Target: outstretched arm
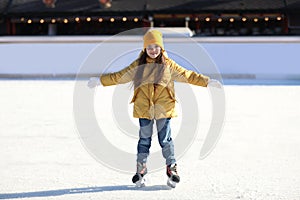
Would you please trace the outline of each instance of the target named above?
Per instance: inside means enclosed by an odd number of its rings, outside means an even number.
[[[209,77],[198,73],[191,70],[188,70],[182,67],[173,61],[170,61],[171,63],[172,76],[175,81],[181,82],[185,82],[187,83],[205,87],[207,87],[208,83],[209,83],[210,79]]]
[[[137,64],[137,61],[135,61],[132,63],[127,67],[117,72],[109,73],[100,75],[100,77],[91,77],[88,82],[88,87],[93,88],[100,85],[107,86],[113,85],[126,83],[132,81]]]
[[[117,72],[112,73],[104,74],[100,76],[100,80],[103,86],[108,86],[112,85],[128,83],[128,82],[132,81],[135,73],[136,68],[138,64],[138,63],[137,59],[136,61],[132,62],[129,66]]]

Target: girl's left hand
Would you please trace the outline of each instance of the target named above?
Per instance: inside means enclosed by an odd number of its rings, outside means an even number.
[[[222,84],[217,80],[213,79],[210,79],[208,83],[208,87],[213,87],[221,89],[222,88]]]

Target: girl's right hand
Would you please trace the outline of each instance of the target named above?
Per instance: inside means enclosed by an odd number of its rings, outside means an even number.
[[[91,77],[88,82],[88,86],[89,88],[93,88],[97,86],[101,85],[100,78],[98,77]]]

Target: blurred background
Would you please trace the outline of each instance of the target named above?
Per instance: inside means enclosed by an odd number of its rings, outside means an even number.
[[[83,1],[79,0],[1,0],[0,5],[0,35],[93,35],[116,34],[129,29],[154,26],[157,27],[187,27],[191,29],[196,36],[214,36],[275,35],[296,35],[300,33],[300,1],[296,0],[184,0],[169,0],[165,1],[149,0],[87,0]]]
[[[300,0],[168,0],[164,1],[146,0],[50,0],[0,0],[0,78],[61,78],[65,77],[74,78],[79,70],[81,65],[94,48],[117,34],[121,34],[126,37],[116,37],[109,48],[103,49],[102,56],[112,51],[117,51],[122,46],[131,50],[134,43],[134,48],[142,47],[142,34],[150,28],[159,28],[164,31],[165,40],[167,47],[172,46],[170,50],[176,52],[176,48],[184,48],[192,54],[196,54],[195,50],[175,44],[188,45],[184,37],[191,38],[205,49],[215,63],[226,83],[236,82],[242,84],[267,82],[271,84],[283,84],[282,80],[288,84],[299,84],[300,76],[299,58],[297,52],[300,52],[299,36],[300,32]],[[128,57],[127,62],[121,63],[116,70],[129,64],[136,56]],[[87,72],[87,76],[97,75],[98,71]],[[95,63],[96,67],[103,63],[99,59],[99,63]],[[140,30],[138,32],[128,30]],[[105,60],[106,56],[100,58]]]

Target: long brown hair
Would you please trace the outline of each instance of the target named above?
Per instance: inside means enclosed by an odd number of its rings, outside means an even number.
[[[140,55],[138,65],[138,67],[134,77],[133,82],[134,88],[137,88],[142,84],[144,76],[143,78],[143,76],[144,70],[147,65],[147,58],[148,56],[145,49]],[[162,79],[165,68],[165,60],[163,56],[163,55],[162,51],[159,56],[155,59],[155,63],[152,64],[156,65],[152,68],[158,68],[157,72],[155,75],[155,77],[154,84],[158,84],[161,79]]]

